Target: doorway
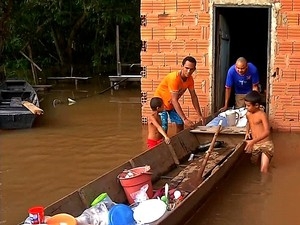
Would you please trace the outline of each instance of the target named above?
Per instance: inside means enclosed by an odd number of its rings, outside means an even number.
[[[225,96],[225,83],[228,69],[235,63],[237,58],[241,57],[245,57],[247,61],[253,63],[258,69],[260,80],[262,99],[263,103],[267,108],[266,101],[266,93],[268,85],[267,77],[268,77],[269,48],[270,44],[269,38],[270,16],[270,7],[247,7],[241,6],[231,7],[222,5],[224,6],[214,6],[214,36],[213,49],[214,59],[213,96],[212,112],[217,112],[220,108],[224,106]],[[232,93],[229,106],[234,106],[234,90]]]

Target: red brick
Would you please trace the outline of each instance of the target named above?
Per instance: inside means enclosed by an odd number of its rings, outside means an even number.
[[[165,27],[165,39],[171,40],[175,40],[177,37],[176,28],[174,27]]]
[[[277,27],[277,34],[278,40],[283,40],[281,39],[286,40],[288,38],[288,34],[287,27],[279,26],[281,27]]]
[[[296,81],[296,70],[294,69],[286,69],[282,70],[282,76],[281,74],[282,81],[288,82],[292,81]]]
[[[176,27],[176,40],[188,40],[189,37],[188,32],[188,27],[183,26],[180,26]]]
[[[299,96],[300,94],[300,85],[299,81],[297,85],[297,83],[290,83],[286,85],[286,95],[289,96]]]
[[[159,69],[159,75],[158,80],[161,81],[168,73],[172,72],[171,67],[169,66],[160,66]]]
[[[190,4],[189,1],[185,0],[177,0],[177,12],[179,12],[188,13],[190,8]]]
[[[274,64],[275,68],[278,67],[279,69],[283,69],[287,67],[287,64],[286,55],[278,55],[280,54],[276,55],[275,59],[275,63]]]
[[[185,52],[192,53],[196,53],[197,49],[197,44],[196,40],[187,40],[189,41],[185,41],[185,46],[184,48]]]
[[[141,14],[147,14],[152,13],[152,11],[153,5],[152,0],[142,0],[141,3],[141,11],[140,9]]]
[[[158,0],[153,0],[153,13],[162,14],[163,14],[165,10],[164,9],[164,1]]]
[[[201,4],[202,6],[201,1],[197,0],[189,0],[190,4],[190,11],[192,12],[199,11],[202,7],[201,8]]]
[[[158,79],[159,77],[158,67],[156,66],[147,66],[146,70],[147,74],[147,77],[151,77],[153,79]]]
[[[146,17],[147,23],[147,27],[156,27],[158,24],[158,15],[156,14],[147,14]]]
[[[197,41],[197,53],[204,54],[202,53],[206,53],[208,52],[209,42],[210,41],[206,40],[204,41]]]
[[[184,49],[185,42],[182,40],[174,40],[170,43],[172,43],[172,51],[176,52],[181,51]]]
[[[154,27],[153,30],[153,38],[154,40],[158,40],[165,39],[165,32],[164,27]]]
[[[177,0],[164,0],[165,12],[169,14],[172,13],[176,12]]]
[[[292,54],[297,53],[295,54],[300,53],[300,40],[296,40],[298,41],[294,41],[293,44],[292,50]]]
[[[165,53],[165,66],[167,66],[176,65],[178,63],[177,54],[175,53]]]
[[[141,30],[141,39],[145,41],[152,40],[153,38],[153,28],[149,27],[145,26],[147,27],[141,27],[140,32]]]
[[[300,1],[296,0],[294,0],[293,3],[293,8],[294,12],[299,12],[300,10]]]
[[[193,14],[185,14],[187,15],[183,15],[183,26],[195,26],[196,24],[196,18],[195,16],[197,15]]]
[[[201,36],[198,37],[200,37],[199,39],[205,40],[209,40],[210,30],[209,31],[209,26],[201,26],[200,32]]]
[[[299,15],[299,13],[294,13],[294,12],[292,13],[288,13],[287,16],[287,22],[289,26],[292,26],[299,25],[299,18],[300,20]]]
[[[162,16],[158,16],[158,25],[164,27],[169,27],[171,24],[171,17],[169,15],[166,15]]]
[[[153,64],[152,58],[152,54],[150,54],[146,52],[141,52],[141,65],[144,66],[149,66]]]
[[[148,40],[146,44],[147,45],[146,48],[146,52],[158,53],[159,51],[159,42],[155,40]]]
[[[199,40],[199,37],[203,36],[201,35],[202,27],[198,26],[190,26],[188,30],[189,39],[192,40]]]
[[[207,27],[210,26],[210,18],[211,20],[210,15],[209,13],[201,13],[199,14],[198,15],[198,21],[199,25]]]
[[[159,43],[159,52],[171,52],[172,48],[172,44],[170,43],[173,43],[169,40],[160,40]]]
[[[295,40],[299,41],[300,35],[300,27],[298,26],[289,26],[287,32],[287,38],[290,40]]]
[[[290,68],[294,68],[292,67],[297,68],[300,64],[300,54],[292,54],[294,55],[290,55],[289,58],[289,62],[288,64]]]
[[[293,6],[294,0],[280,0],[281,6],[282,6],[281,9],[283,11],[291,11],[293,10]]]
[[[298,93],[298,97],[297,95],[294,95],[292,98],[293,106],[300,107],[300,97]]]
[[[164,53],[153,53],[152,56],[153,65],[158,66],[164,66]]]
[[[280,54],[287,53],[291,53],[293,48],[293,43],[290,41],[287,41],[283,42],[277,43],[277,52],[275,53]]]
[[[291,110],[292,111],[285,112],[284,116],[284,120],[287,121],[297,121],[298,123],[299,119],[299,112],[294,110],[293,111]]]
[[[171,17],[172,18],[171,21],[171,25],[172,27],[183,26],[183,15],[181,14],[172,14]]]
[[[300,123],[299,122],[297,123],[291,123],[291,132],[299,132],[300,130]]]

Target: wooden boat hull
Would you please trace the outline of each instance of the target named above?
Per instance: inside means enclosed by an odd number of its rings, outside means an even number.
[[[37,94],[31,85],[27,82],[23,80],[7,80],[0,85],[0,129],[23,129],[32,127],[37,115],[32,113],[31,111],[22,105],[22,101],[27,101],[33,103],[37,107],[39,107],[39,103],[38,99]]]
[[[80,215],[100,193],[107,192],[111,199],[117,203],[127,203],[125,194],[117,176],[126,169],[142,166],[150,165],[152,173],[152,182],[155,190],[162,188],[167,182],[171,189],[176,189],[181,191],[186,196],[175,208],[167,212],[158,220],[150,224],[182,224],[200,207],[217,184],[229,171],[235,164],[244,151],[244,134],[241,132],[237,133],[231,132],[223,132],[219,134],[218,139],[223,141],[227,144],[224,148],[216,149],[212,153],[204,172],[204,181],[197,180],[197,172],[205,153],[196,154],[194,160],[188,161],[189,156],[199,144],[204,143],[212,139],[215,128],[204,129],[200,127],[194,130],[185,130],[172,137],[170,145],[163,143],[148,151],[146,151],[108,172],[54,203],[45,208],[45,214],[51,216],[60,213],[67,213],[76,217]]]

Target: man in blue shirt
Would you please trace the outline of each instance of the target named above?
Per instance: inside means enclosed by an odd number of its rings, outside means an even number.
[[[241,57],[237,59],[236,63],[229,68],[227,75],[225,87],[225,104],[220,110],[220,111],[224,111],[228,108],[229,100],[231,95],[231,91],[232,87],[234,87],[235,95],[235,107],[238,108],[243,107],[245,106],[244,99],[245,95],[249,92],[253,90],[259,91],[258,88],[259,80],[259,76],[257,68],[251,63],[247,61],[244,57]]]

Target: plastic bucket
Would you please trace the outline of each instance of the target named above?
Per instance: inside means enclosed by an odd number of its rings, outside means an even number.
[[[127,201],[128,199],[129,204],[133,204],[134,200],[132,196],[136,193],[141,190],[141,189],[144,185],[148,184],[148,188],[146,192],[149,199],[153,197],[153,189],[151,180],[152,174],[153,173],[149,172],[150,168],[149,166],[145,166],[143,167],[139,167],[133,168],[129,170],[123,171],[120,175],[119,173],[118,177],[126,195]]]

